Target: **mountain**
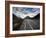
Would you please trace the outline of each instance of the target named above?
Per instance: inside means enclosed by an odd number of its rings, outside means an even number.
[[[16,14],[14,11],[13,14],[19,18],[23,19],[28,16],[31,18],[33,18],[39,14],[39,13],[37,10],[35,13],[31,12],[28,12],[28,13],[16,11]],[[36,13],[37,11],[38,13]]]
[[[28,16],[23,19],[30,19],[32,18]]]
[[[31,17],[27,16],[24,19],[19,18],[13,14],[13,30],[21,30],[22,29],[23,31],[24,27],[25,27],[25,29],[28,29],[29,30],[29,29],[32,29],[30,28],[30,25],[35,29],[39,29],[39,20],[40,20],[40,14],[39,14],[33,18],[31,18]],[[24,24],[26,24],[26,28]],[[28,24],[30,24],[28,28]],[[29,23],[28,23],[29,22]],[[26,23],[27,23],[27,24]],[[33,24],[33,25],[32,24]]]

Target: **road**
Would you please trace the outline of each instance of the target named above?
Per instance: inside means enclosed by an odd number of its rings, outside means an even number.
[[[36,29],[40,29],[40,15],[38,15],[36,17],[32,19],[33,18],[27,17],[25,19],[22,20],[17,18],[16,19],[14,18],[14,22],[16,20],[16,22],[13,23],[13,30],[36,30]],[[18,22],[17,21],[18,21]],[[16,23],[17,22],[17,23]]]

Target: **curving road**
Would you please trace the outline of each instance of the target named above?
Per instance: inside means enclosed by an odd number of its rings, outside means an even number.
[[[34,18],[26,17],[25,19],[21,19],[14,16],[13,21],[13,30],[33,30],[40,29],[40,17],[39,16],[41,15],[38,15]]]

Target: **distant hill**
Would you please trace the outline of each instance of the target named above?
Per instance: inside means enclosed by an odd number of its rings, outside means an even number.
[[[23,19],[30,19],[32,18],[28,16]]]

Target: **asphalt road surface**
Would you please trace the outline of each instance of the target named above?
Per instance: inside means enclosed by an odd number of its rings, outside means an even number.
[[[25,19],[17,18],[17,17],[13,15],[13,30],[36,30],[40,29],[40,14],[36,16],[37,17],[31,18],[27,16]]]

